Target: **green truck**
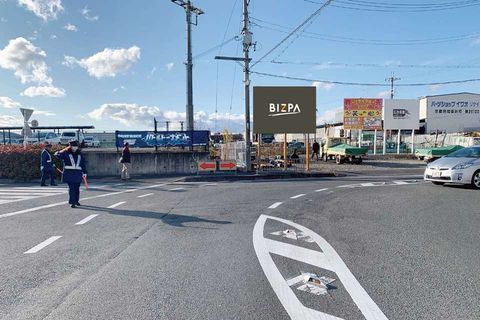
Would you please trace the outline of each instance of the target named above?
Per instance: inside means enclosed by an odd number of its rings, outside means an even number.
[[[415,155],[418,160],[423,160],[427,162],[430,162],[449,154],[453,152],[461,149],[465,147],[458,145],[453,145],[451,146],[437,147],[418,149],[415,150]]]
[[[346,162],[354,164],[361,164],[363,159],[368,153],[368,148],[364,147],[357,147],[347,144],[347,138],[339,138],[329,137],[322,139],[322,145],[321,143],[320,155],[323,161],[327,162],[329,160],[335,160],[337,164],[342,164]]]

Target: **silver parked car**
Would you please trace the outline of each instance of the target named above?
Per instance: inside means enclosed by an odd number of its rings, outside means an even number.
[[[466,184],[471,184],[475,189],[480,189],[480,145],[461,149],[428,164],[424,175],[424,179],[440,185],[447,183]]]

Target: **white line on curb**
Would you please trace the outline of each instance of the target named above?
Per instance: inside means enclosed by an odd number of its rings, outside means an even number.
[[[3,214],[0,215],[0,219],[8,217],[22,214],[41,210],[59,206],[67,204],[67,200],[62,202],[52,204],[44,205],[37,207],[26,209],[14,212]],[[154,185],[133,189],[129,189],[100,195],[83,198],[82,201],[94,199],[111,196],[125,193],[129,193],[134,192],[140,190],[144,190],[159,187],[165,186],[167,184],[162,184]]]
[[[127,202],[125,201],[121,201],[123,202],[119,202],[107,207],[108,208],[115,208]]]
[[[153,195],[153,193],[149,193],[147,194],[142,195],[136,197],[138,198],[142,198]]]
[[[295,199],[305,196],[305,194],[301,194],[294,196],[290,197],[290,199]]]
[[[281,202],[277,202],[268,207],[268,209],[274,209],[278,207],[283,203]]]
[[[99,215],[97,214],[93,214],[80,221],[75,224],[78,225],[82,225],[86,223],[91,220],[97,216]]]
[[[62,237],[63,236],[53,236],[48,239],[44,241],[36,246],[25,252],[24,253],[24,254],[28,254],[35,253],[39,251],[47,246],[51,244]]]
[[[320,192],[328,190],[328,188],[325,188],[321,189],[315,190],[315,192]]]

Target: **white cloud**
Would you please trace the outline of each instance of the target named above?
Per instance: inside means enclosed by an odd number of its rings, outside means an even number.
[[[133,46],[128,49],[112,49],[106,48],[101,52],[97,53],[90,57],[79,60],[74,57],[69,56],[65,56],[63,64],[70,67],[77,65],[87,70],[90,75],[97,78],[114,77],[120,73],[124,73],[135,63],[140,59],[140,48],[136,46]]]
[[[2,17],[0,17],[0,22],[5,23],[9,21],[5,18],[3,17]]]
[[[334,110],[330,110],[324,111],[319,117],[318,115],[316,121],[318,125],[319,125],[327,123],[331,123],[335,122],[335,116],[337,112],[341,110],[342,109],[332,109]]]
[[[87,6],[80,11],[83,17],[88,20],[91,21],[95,21],[99,20],[99,16],[91,16],[90,13],[91,11]]]
[[[390,97],[391,93],[391,92],[389,89],[388,91],[384,91],[377,93],[377,98],[385,98]]]
[[[172,62],[170,63],[169,63],[165,65],[168,71],[171,71],[173,69],[174,65],[174,63]]]
[[[23,84],[31,82],[42,84],[47,84],[51,85],[52,80],[47,73],[48,68],[44,60],[46,56],[45,52],[39,48],[34,46],[31,42],[21,37],[9,41],[8,45],[2,50],[0,50],[0,68],[14,71],[15,76],[19,77]]]
[[[156,71],[157,69],[154,65],[154,68],[153,66],[150,72],[150,76],[154,76],[153,75]]]
[[[6,108],[20,108],[22,105],[18,102],[17,102],[10,98],[5,96],[0,96],[0,106]]]
[[[23,120],[19,117],[15,117],[7,115],[0,115],[0,126],[19,126],[23,125]]]
[[[312,83],[312,86],[314,86],[318,88],[326,91],[330,91],[331,89],[335,87],[335,84],[326,82],[322,82],[316,81]]]
[[[64,97],[65,95],[65,90],[61,88],[59,88],[52,86],[40,86],[38,87],[31,87],[27,88],[24,92],[21,93],[22,96],[35,97],[39,96],[52,97]]]
[[[38,110],[34,110],[34,115],[43,116],[56,116],[56,113],[49,111]]]
[[[77,32],[78,30],[78,29],[75,25],[68,23],[66,23],[68,24],[64,26],[64,29],[68,31]]]
[[[52,38],[52,40],[57,38],[58,37],[54,34],[53,33],[50,37],[51,40]]]
[[[118,87],[113,89],[113,92],[116,92],[120,90],[125,90],[126,88],[126,87],[122,85],[123,86]]]
[[[480,45],[480,37],[476,37],[478,38],[473,39],[471,43],[471,45],[476,46],[476,45]]]
[[[53,20],[57,19],[58,14],[64,11],[61,0],[18,0],[18,4],[25,7],[25,8],[44,20],[45,21]]]
[[[160,127],[164,126],[165,121],[170,121],[170,129],[175,130],[179,130],[181,126],[179,121],[185,121],[186,117],[186,112],[170,111],[162,111],[158,106],[142,106],[137,104],[119,103],[104,104],[87,114],[91,119],[99,121],[106,119],[113,120],[122,124],[127,127],[131,127],[149,129],[153,128],[153,118],[155,117],[159,123]],[[223,113],[214,114],[214,113],[209,114],[203,111],[194,113],[195,129],[205,129],[213,131],[216,129],[222,131],[225,127],[234,132],[243,132],[243,127],[244,115]]]

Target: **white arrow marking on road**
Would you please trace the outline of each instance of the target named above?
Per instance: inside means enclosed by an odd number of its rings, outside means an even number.
[[[49,245],[62,237],[63,236],[53,236],[48,239],[44,241],[36,246],[25,252],[24,253],[24,254],[28,254],[35,253],[39,251]]]
[[[275,217],[265,215],[261,215],[254,226],[253,235],[253,242],[255,251],[264,272],[274,291],[290,317],[295,320],[303,320],[318,319],[327,320],[340,318],[312,309],[305,307],[298,299],[276,266],[270,254],[276,254],[334,272],[366,319],[385,320],[386,317],[353,275],[340,257],[331,245],[323,238],[309,229],[303,226],[290,221]],[[296,228],[312,238],[319,246],[323,252],[321,252],[285,243],[264,238],[263,234],[265,225],[267,219],[275,220]]]
[[[290,199],[295,199],[305,196],[305,194],[301,194],[294,196],[290,197]]]
[[[278,207],[283,203],[281,202],[277,202],[268,207],[270,209],[274,209]]]
[[[127,202],[125,201],[121,201],[123,202],[119,202],[107,207],[108,208],[115,208]]]
[[[324,188],[320,189],[314,191],[316,192],[322,192],[328,190],[328,188]]]
[[[91,220],[97,216],[99,215],[97,214],[93,214],[80,221],[75,224],[78,225],[82,225],[86,223]]]

